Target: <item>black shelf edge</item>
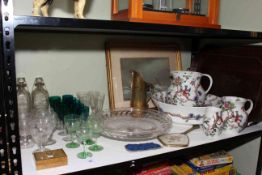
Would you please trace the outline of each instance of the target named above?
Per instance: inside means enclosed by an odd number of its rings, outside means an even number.
[[[24,16],[14,16],[14,23],[15,31],[20,32],[31,31],[38,32],[36,31],[45,32],[75,32],[82,33],[80,32],[89,33],[116,34],[122,34],[129,35],[127,34],[144,35],[154,35],[167,36],[190,37],[205,38],[238,39],[262,39],[262,32],[241,31],[237,30],[219,29],[213,29],[193,27],[170,25],[154,24],[122,21],[108,20],[79,19],[69,18],[46,17]]]
[[[101,167],[87,170],[84,170],[72,173],[67,173],[63,175],[72,175],[76,173],[79,175],[85,174],[89,173],[95,175],[107,175],[106,171],[107,172],[111,172],[115,170],[126,170],[127,174],[132,174],[132,172],[128,172],[128,171],[133,170],[141,170],[141,167],[145,164],[156,161],[167,160],[173,160],[177,158],[185,157],[192,157],[217,151],[221,150],[225,150],[227,151],[249,142],[262,136],[262,131],[254,131],[256,132],[249,133],[242,135],[213,142],[195,146],[193,147],[183,149],[157,155],[134,160],[106,166]]]

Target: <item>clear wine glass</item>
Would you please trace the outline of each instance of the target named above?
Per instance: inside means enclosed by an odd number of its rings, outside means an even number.
[[[80,115],[80,119],[81,125],[80,127],[83,127],[81,126],[85,127],[87,126],[89,117],[89,108],[85,106],[84,107]],[[90,145],[94,144],[94,143],[91,138],[92,137],[90,137],[86,139],[85,142],[86,145]]]
[[[48,139],[52,133],[54,128],[54,125],[51,123],[53,122],[50,117],[36,116],[30,123],[30,131],[33,139],[38,146],[38,149],[33,152],[43,152],[49,150],[45,148],[46,142],[47,144]]]
[[[62,130],[64,129],[63,124],[63,120],[61,112],[61,97],[59,96],[50,96],[49,99],[49,103],[52,110],[51,111],[55,112],[57,115],[57,124],[56,129],[58,130]]]
[[[75,141],[76,137],[76,131],[79,129],[80,125],[80,116],[75,114],[69,114],[65,116],[64,115],[65,126],[70,136],[71,140],[71,142],[66,144],[66,147],[69,148],[78,148],[80,146],[78,142],[77,144]]]
[[[103,107],[104,99],[105,96],[104,93],[97,91],[89,91],[88,94],[89,98],[88,96],[90,106],[92,111],[92,113],[97,113],[101,111],[102,111]]]
[[[76,95],[78,99],[79,99],[81,103],[88,107],[89,105],[90,107],[90,100],[88,95],[88,91],[80,91],[82,92],[77,92]]]
[[[53,128],[53,130],[46,144],[46,146],[48,145],[52,145],[56,143],[56,139],[55,141],[52,137],[54,132],[56,128],[57,122],[57,118],[56,113],[55,113],[50,109],[34,109],[32,112],[32,116],[34,116],[36,118],[49,118],[51,127]]]
[[[92,151],[97,152],[103,150],[103,146],[97,144],[97,138],[100,137],[101,134],[103,130],[101,124],[101,120],[99,118],[99,114],[92,114],[92,116],[90,116],[90,118],[88,122],[88,125],[91,130],[91,138],[94,142],[96,144],[91,145],[88,149]]]
[[[105,94],[101,92],[97,92],[99,91],[95,92],[95,98],[97,102],[96,105],[95,112],[98,113],[102,111],[103,110],[103,106],[105,97]]]
[[[50,107],[49,111],[47,111],[49,114],[50,119],[51,117],[52,125],[54,125],[54,128],[52,134],[50,136],[46,145],[53,145],[57,142],[55,141],[57,140],[53,139],[53,134],[57,128],[58,123],[58,119],[59,120],[57,115]]]
[[[29,148],[33,147],[34,145],[30,131],[30,126],[29,122],[31,119],[30,120],[30,116],[27,112],[27,115],[23,113],[24,114],[20,113],[19,116],[19,127],[20,141],[20,145],[22,149]],[[20,116],[24,116],[25,117],[21,117]]]
[[[105,96],[104,93],[97,91],[86,91],[88,92],[82,91],[84,92],[79,92],[78,91],[77,96],[82,103],[86,106],[89,106],[91,108],[91,112],[93,113],[97,113],[101,111],[102,111],[103,107],[104,99]]]
[[[81,159],[85,159],[89,157],[92,157],[92,153],[87,151],[86,148],[87,142],[85,141],[90,140],[91,136],[91,131],[87,124],[87,122],[82,122],[81,125],[76,132],[77,137],[79,141],[83,146],[83,151],[77,154],[77,157]]]

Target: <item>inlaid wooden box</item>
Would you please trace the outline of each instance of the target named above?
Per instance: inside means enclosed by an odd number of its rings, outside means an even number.
[[[37,170],[45,169],[50,168],[67,165],[68,163],[67,155],[66,154],[63,149],[58,149],[56,150],[52,150],[44,152],[41,152],[33,153],[35,159],[36,167]]]

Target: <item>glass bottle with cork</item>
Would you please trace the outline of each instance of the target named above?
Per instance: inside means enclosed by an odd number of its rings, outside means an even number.
[[[42,77],[36,77],[34,83],[34,87],[32,91],[32,106],[34,110],[48,110],[49,106],[49,94],[45,86],[45,85],[44,81]]]
[[[34,145],[29,129],[30,114],[32,102],[31,104],[31,98],[26,81],[24,77],[18,77],[17,80],[17,100],[18,108],[19,124],[20,144],[20,145],[22,149],[26,148],[30,148],[34,146]]]
[[[26,81],[24,77],[18,77],[17,80],[17,95],[18,111],[18,115],[19,113],[21,118],[24,115],[20,115],[24,113],[28,114],[30,112],[31,108],[31,98]]]

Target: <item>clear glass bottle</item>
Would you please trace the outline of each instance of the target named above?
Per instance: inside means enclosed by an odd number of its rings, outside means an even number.
[[[42,77],[38,77],[35,79],[34,86],[34,87],[32,91],[32,105],[33,109],[38,110],[48,110],[49,106],[49,99],[48,101],[49,95],[47,89],[46,89],[44,81]]]
[[[30,114],[32,102],[31,104],[31,98],[26,81],[24,77],[20,77],[18,78],[17,79],[17,100],[18,108],[19,124],[20,144],[20,145],[22,149],[26,148],[30,148],[34,146],[34,145],[31,134],[30,135],[29,128]]]
[[[20,116],[20,114],[26,114],[30,112],[31,108],[31,98],[26,81],[24,77],[20,77],[18,78],[17,79],[17,95],[18,111],[18,112],[20,119],[23,115]]]

